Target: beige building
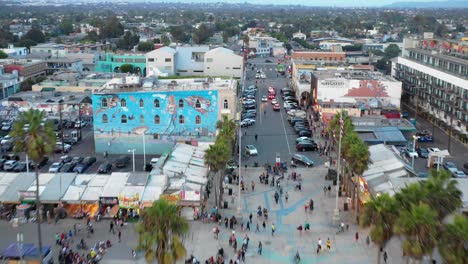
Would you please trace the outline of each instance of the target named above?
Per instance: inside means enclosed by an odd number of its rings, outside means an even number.
[[[175,67],[175,56],[176,52],[173,48],[167,47],[164,47],[151,51],[145,54],[146,59],[147,71],[147,76],[170,76],[175,75],[176,70]]]
[[[210,50],[206,53],[204,58],[205,70],[205,76],[218,76],[233,77],[242,79],[243,75],[243,62],[244,60],[242,56],[234,54],[234,51],[221,47]]]

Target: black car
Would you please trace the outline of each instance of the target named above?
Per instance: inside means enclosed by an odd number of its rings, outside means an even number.
[[[17,155],[12,153],[11,154],[7,154],[2,156],[2,158],[8,160],[12,160],[19,161],[20,159],[21,158]]]
[[[7,151],[12,151],[14,146],[13,142],[7,142],[3,144],[2,147],[3,150],[9,152]]]
[[[73,172],[73,170],[77,164],[76,163],[68,162],[69,163],[65,163],[59,170],[59,172],[67,173],[69,172]]]
[[[39,169],[43,167],[48,164],[49,158],[47,157],[43,157],[39,163],[37,165],[38,167]],[[33,161],[32,164],[32,166],[35,167],[36,165]]]
[[[73,157],[71,161],[71,163],[78,164],[82,162],[83,161],[83,157],[80,157],[76,156],[78,157]]]
[[[302,130],[298,132],[298,136],[300,137],[304,136],[307,137],[311,137],[312,135],[312,131],[308,130]]]
[[[112,170],[112,164],[111,164],[107,162],[106,163],[102,163],[98,168],[97,173],[100,174],[106,174],[111,172]]]
[[[468,162],[466,163],[464,163],[463,168],[463,172],[464,170],[465,174],[468,174]]]
[[[290,120],[290,123],[294,126],[297,122],[301,122],[305,123],[305,120],[301,118],[294,118]]]
[[[130,160],[130,157],[128,156],[122,156],[117,159],[116,158],[115,165],[118,168],[122,168],[127,166]]]
[[[250,105],[245,105],[242,107],[246,110],[251,109],[256,109],[256,105],[254,104],[248,104]]]
[[[89,166],[90,166],[94,163],[96,162],[96,158],[91,156],[87,156],[89,157],[85,157],[82,162],[83,163]]]
[[[66,120],[68,121],[64,122],[64,127],[67,128],[74,128],[75,126],[75,122],[73,121]]]
[[[314,164],[314,162],[309,158],[303,155],[299,154],[295,154],[292,156],[292,160],[297,163],[301,163],[305,165],[307,167],[312,167]]]
[[[310,131],[309,127],[304,125],[297,125],[299,126],[295,126],[294,129],[296,133],[300,132],[301,131],[309,130]]]
[[[296,149],[299,151],[313,151],[317,150],[318,147],[316,143],[312,142],[308,142],[302,141],[296,145]]]
[[[15,172],[23,172],[27,171],[27,167],[26,162],[22,161],[23,162],[18,162],[15,166],[12,171]],[[31,161],[30,164],[30,169],[32,169],[31,166]]]
[[[427,159],[429,154],[428,150],[425,148],[419,148],[418,147],[417,152],[420,158],[422,158]]]

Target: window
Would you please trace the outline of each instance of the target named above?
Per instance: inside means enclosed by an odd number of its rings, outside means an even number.
[[[179,101],[179,107],[182,108],[184,107],[184,102],[181,98]]]
[[[155,115],[154,119],[154,123],[156,124],[160,124],[160,119],[159,115]]]
[[[197,114],[195,121],[196,124],[201,124],[201,117],[198,115]]]
[[[226,99],[225,98],[224,102],[223,106],[224,104],[224,109],[228,109],[229,107],[228,100]]]
[[[171,58],[165,58],[165,62],[171,62]]]
[[[185,116],[181,115],[179,117],[179,124],[184,124],[184,117]]]
[[[156,60],[154,58],[150,58],[149,57],[148,62],[154,62]]]
[[[121,123],[126,124],[127,122],[127,116],[126,115],[122,115],[121,118]]]
[[[140,99],[139,102],[139,107],[142,108],[144,107],[144,103],[143,99]]]
[[[144,116],[142,115],[140,115],[140,124],[143,124],[144,122]]]
[[[127,58],[123,60],[126,62],[133,62],[133,59],[131,58]]]
[[[101,101],[101,107],[103,108],[107,108],[108,106],[108,102],[106,98],[102,98]]]
[[[155,108],[159,108],[160,107],[160,103],[158,99],[155,99],[154,102],[154,106]]]
[[[125,99],[121,99],[121,107],[126,107],[126,100]]]
[[[159,134],[155,133],[153,135],[153,139],[157,139],[155,140],[159,139]]]
[[[196,103],[195,104],[195,108],[201,108],[201,104],[199,100],[197,99]]]
[[[105,114],[103,114],[102,119],[102,123],[108,123],[108,116]]]

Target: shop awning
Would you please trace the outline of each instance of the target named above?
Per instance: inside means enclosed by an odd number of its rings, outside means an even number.
[[[70,185],[74,180],[76,175],[75,173],[58,173],[51,179],[40,194],[41,202],[48,203],[58,203],[67,190]]]
[[[129,173],[125,173],[115,172],[111,174],[110,179],[106,184],[101,195],[101,196],[106,197],[117,197],[121,192],[125,186],[127,182],[129,175]]]
[[[7,189],[3,193],[0,198],[0,201],[4,203],[19,203],[19,191],[24,191],[28,189],[35,180],[35,173],[11,173],[3,177],[2,181],[6,181],[9,177],[14,177],[14,180],[9,184]]]
[[[85,185],[70,185],[63,197],[60,200],[70,204],[80,204],[81,202],[81,198],[85,191],[86,187]]]

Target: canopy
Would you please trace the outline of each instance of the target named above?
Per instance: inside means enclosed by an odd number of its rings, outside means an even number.
[[[64,196],[63,196],[61,200],[68,203],[73,204],[79,204],[81,200],[81,198],[85,191],[86,187],[85,185],[70,185],[67,190]]]
[[[38,247],[31,243],[23,243],[22,246],[22,254],[21,255],[19,250],[18,246],[18,243],[11,243],[9,246],[2,250],[1,256],[5,258],[20,258],[20,256],[27,257],[37,257],[38,255]],[[42,248],[43,256],[46,256],[50,251],[51,247],[49,246],[43,246]]]
[[[112,173],[110,177],[111,180],[108,181],[104,187],[103,191],[101,195],[101,196],[106,197],[115,197],[119,196],[119,195],[125,186],[127,182],[129,175],[129,173]]]
[[[42,191],[40,195],[41,202],[47,203],[48,202],[54,203],[59,201],[66,192],[71,183],[74,181],[76,174],[74,173],[57,173],[48,183]]]
[[[15,179],[11,181],[7,188],[0,197],[0,201],[4,203],[15,203],[19,202],[19,191],[24,191],[28,189],[35,180],[35,173],[10,173],[9,175],[5,175],[2,179],[3,182],[9,181],[11,176]]]

